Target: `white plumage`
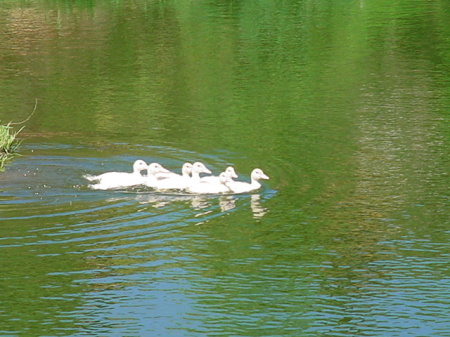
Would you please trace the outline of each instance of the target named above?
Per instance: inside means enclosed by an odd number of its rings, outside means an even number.
[[[89,185],[92,189],[116,189],[142,185],[160,190],[167,190],[172,189],[185,190],[190,193],[198,194],[244,193],[258,190],[261,186],[259,179],[270,179],[261,169],[257,168],[251,172],[251,182],[237,181],[232,179],[238,177],[233,167],[230,166],[218,176],[211,176],[201,177],[200,173],[211,174],[211,172],[202,162],[196,162],[192,164],[188,163],[184,163],[180,174],[175,173],[168,170],[158,163],[152,163],[147,165],[144,160],[136,160],[133,165],[133,172],[108,172],[98,175],[84,175],[83,177],[95,184]],[[141,172],[147,170],[147,175],[143,176]]]
[[[125,172],[107,172],[96,176],[92,175],[84,175],[83,177],[88,180],[92,182],[98,182],[95,184],[89,186],[93,189],[111,189],[124,188],[138,185],[142,184],[144,178],[141,173],[142,171],[147,170],[148,166],[143,160],[136,160],[133,165],[133,173]]]
[[[270,178],[266,175],[264,173],[261,169],[255,168],[251,173],[251,183],[239,181],[235,181],[227,182],[227,187],[234,193],[243,193],[253,191],[258,189],[262,186],[259,182],[260,179],[268,179]]]
[[[183,189],[191,184],[191,176],[193,165],[190,163],[185,163],[182,167],[182,173],[181,175],[171,172],[169,174],[165,174],[166,178],[161,178],[160,175],[157,175],[158,179],[156,182],[154,187],[159,190],[178,189]]]
[[[192,169],[191,178],[190,184],[194,184],[198,182],[200,182],[200,173],[204,173],[211,174],[211,171],[208,169],[206,167],[203,163],[199,162],[195,162],[193,165]]]
[[[219,183],[221,182],[220,177],[221,176],[204,176],[206,177],[202,177],[201,180],[202,182]],[[222,173],[225,173],[227,177],[232,178],[238,178],[238,176],[232,166],[230,166],[226,168],[226,170]]]
[[[157,174],[164,174],[171,173],[171,172],[158,163],[152,163],[148,165],[147,174],[147,175],[143,180],[142,184],[148,187],[150,187],[155,188],[158,181]]]
[[[227,184],[227,183],[231,182],[231,179],[227,173],[223,172],[217,177],[219,181],[214,181],[210,182],[200,181],[189,186],[186,190],[191,193],[198,194],[211,194],[226,193],[230,193],[231,191]]]

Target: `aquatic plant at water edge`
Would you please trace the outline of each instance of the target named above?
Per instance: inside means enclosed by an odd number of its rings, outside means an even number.
[[[17,155],[17,150],[21,142],[21,141],[17,140],[17,135],[22,131],[23,127],[16,132],[12,131],[11,122],[6,125],[0,125],[0,171],[4,170],[5,163],[16,155]]]
[[[11,125],[19,125],[24,123],[28,121],[32,117],[36,110],[38,100],[36,99],[35,105],[33,110],[29,116],[24,120],[20,122],[16,123],[10,122],[5,125],[0,125],[0,172],[4,171],[5,166],[6,162],[12,159],[13,157],[18,155],[17,150],[21,143],[22,142],[17,139],[17,135],[22,131],[25,126],[21,127],[19,130],[14,132]]]

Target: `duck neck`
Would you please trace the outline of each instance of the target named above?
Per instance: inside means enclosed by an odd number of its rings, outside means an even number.
[[[200,180],[200,174],[197,172],[192,172],[191,179],[194,182],[199,182]]]
[[[135,176],[142,176],[142,170],[136,169],[138,170],[135,170],[131,173]]]
[[[259,188],[261,185],[257,179],[251,178],[251,186],[257,188]]]
[[[232,181],[228,181],[222,184],[229,190],[226,192],[233,192],[233,190],[229,185],[231,182],[232,184]]]
[[[146,177],[147,180],[150,181],[157,181],[157,178],[154,172],[148,172],[147,176]]]

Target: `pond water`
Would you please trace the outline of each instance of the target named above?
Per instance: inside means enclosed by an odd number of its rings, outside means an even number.
[[[20,155],[0,175],[0,336],[450,336],[449,208],[450,6],[445,1],[419,0],[378,3],[366,1],[127,1],[4,0],[0,4],[0,122],[22,123]],[[260,167],[270,177],[256,193],[206,196],[156,192],[142,188],[108,191],[91,190],[82,175],[112,171],[129,171],[135,159],[159,163],[178,173],[184,161],[203,161],[215,174],[232,164],[242,180],[248,181],[252,168]]]

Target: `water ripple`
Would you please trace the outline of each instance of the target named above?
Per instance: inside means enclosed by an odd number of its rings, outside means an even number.
[[[204,156],[185,151],[145,146],[135,146],[136,156],[118,155],[110,158],[80,157],[76,154],[88,149],[80,145],[71,147],[58,144],[30,144],[26,147],[30,154],[15,161],[1,177],[4,187],[2,195],[4,207],[0,216],[0,220],[7,223],[9,227],[14,228],[9,234],[0,238],[1,248],[22,247],[41,247],[37,256],[44,257],[67,253],[75,253],[81,250],[85,253],[105,254],[111,252],[127,251],[126,256],[149,249],[153,246],[163,247],[179,239],[175,238],[180,229],[191,224],[200,225],[238,210],[249,209],[255,218],[262,218],[268,210],[261,204],[274,193],[269,190],[262,194],[208,196],[162,193],[134,189],[121,191],[93,191],[87,188],[87,183],[81,176],[87,172],[100,172],[111,169],[127,170],[136,157],[144,158],[148,162],[159,162],[168,167],[176,170],[185,161],[195,157],[205,161],[214,171],[228,164],[224,161],[211,155]],[[50,252],[58,249],[62,250],[58,253]],[[22,229],[15,227],[20,222]],[[50,248],[55,245],[61,248]]]

